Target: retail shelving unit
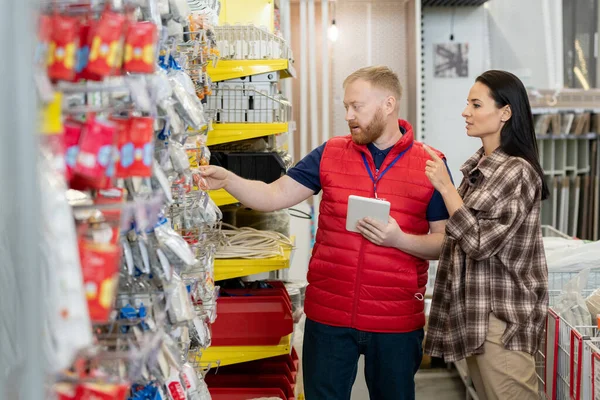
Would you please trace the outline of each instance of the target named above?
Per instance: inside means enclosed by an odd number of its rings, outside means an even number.
[[[540,160],[550,192],[550,199],[542,204],[542,224],[551,226],[571,236],[593,240],[598,240],[598,223],[600,219],[599,206],[598,136],[600,109],[600,90],[583,91],[579,90],[563,90],[559,92],[549,91],[538,91],[531,94],[530,98],[535,121]]]
[[[202,362],[214,362],[221,366],[225,366],[274,357],[289,354],[291,350],[292,334],[282,338],[279,344],[272,346],[213,346],[207,349],[202,355]]]
[[[227,123],[215,124],[213,130],[209,136],[208,141],[209,146],[234,142],[248,139],[252,139],[262,137],[288,132],[289,126],[287,122],[275,122],[271,123]]]
[[[223,189],[218,189],[220,190],[214,190],[209,192],[209,194],[211,198],[216,204],[219,207],[227,205],[234,204],[238,203],[238,200]]]
[[[220,60],[217,67],[209,66],[208,72],[214,82],[229,80],[248,76],[257,75],[273,72],[281,72],[280,78],[295,78],[296,73],[294,68],[289,59],[270,59],[266,60]]]
[[[274,257],[255,260],[239,259],[219,259],[215,261],[215,280],[219,281],[222,280],[248,276],[285,269],[289,268],[292,254],[292,249],[286,249],[283,256]],[[294,239],[292,236],[292,242]]]
[[[288,133],[291,115],[291,108],[288,102],[280,97],[274,90],[278,79],[295,77],[289,49],[278,37],[276,42],[268,41],[274,38],[254,27],[233,27],[223,26],[216,29],[217,41],[222,58],[216,64],[209,67],[207,71],[213,82],[213,95],[209,100],[208,107],[216,117],[206,143],[210,146],[220,145]],[[249,346],[212,346],[202,354],[202,362],[214,365],[224,366],[288,355],[292,352],[292,333],[283,337],[278,344],[267,346],[263,345]],[[216,259],[215,264],[215,280],[218,281],[271,272],[289,268],[293,250],[288,248],[281,256],[259,259]],[[267,39],[268,46],[272,46],[282,58],[264,59],[253,59],[253,54],[245,54],[244,59],[236,59],[239,54],[234,54],[235,49],[249,49],[253,44],[263,48]],[[219,207],[238,203],[237,199],[222,189],[209,192],[210,196]],[[256,41],[246,42],[249,37],[257,39]]]

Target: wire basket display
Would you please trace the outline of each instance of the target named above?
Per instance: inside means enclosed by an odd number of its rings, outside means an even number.
[[[224,26],[215,27],[215,34],[220,57],[224,59],[244,60],[249,59],[253,60],[272,59],[293,59],[293,55],[290,47],[283,38],[277,36],[269,32],[265,29],[250,25],[236,25],[234,26],[226,25]]]
[[[212,91],[213,95],[208,100],[208,109],[215,114],[217,123],[276,123],[289,122],[292,116],[290,102],[280,96],[276,92],[276,88],[275,84],[267,82],[262,83],[246,83],[224,82],[213,86]]]

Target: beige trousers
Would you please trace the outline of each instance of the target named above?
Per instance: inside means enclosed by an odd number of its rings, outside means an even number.
[[[468,370],[480,400],[538,400],[539,398],[534,356],[524,352],[508,350],[502,345],[501,338],[506,328],[506,323],[496,318],[493,313],[490,313],[488,333],[484,345],[484,354],[468,357],[467,362]]]

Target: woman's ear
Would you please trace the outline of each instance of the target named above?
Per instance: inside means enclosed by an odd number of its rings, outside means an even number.
[[[506,105],[504,108],[504,110],[501,117],[501,122],[507,122],[512,116],[512,111],[510,105]]]

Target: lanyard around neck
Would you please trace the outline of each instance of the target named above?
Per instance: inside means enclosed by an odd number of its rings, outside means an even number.
[[[363,153],[361,153],[365,167],[366,168],[370,178],[374,185],[374,195],[377,200],[378,198],[377,189],[377,185],[379,181],[397,162],[412,146],[412,142],[407,148],[397,155],[391,163],[380,173],[377,168],[374,175],[370,168],[366,155]]]

